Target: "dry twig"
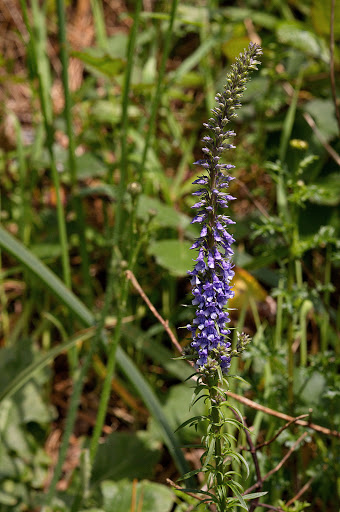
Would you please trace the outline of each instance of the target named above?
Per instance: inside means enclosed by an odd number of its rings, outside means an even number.
[[[230,391],[227,391],[226,394],[231,397],[243,404],[248,406],[256,410],[259,410],[265,413],[279,418],[288,421],[294,420],[294,418],[286,414],[282,413],[261,405],[245,397],[239,395]],[[333,430],[327,428],[316,424],[310,423],[306,421],[300,419],[296,419],[295,423],[301,426],[307,427],[320,433],[340,438],[340,432]]]
[[[259,503],[258,502],[258,507],[261,507],[278,512],[283,512],[283,509],[279,507],[275,507],[267,504]]]
[[[288,415],[274,410],[256,403],[251,400],[230,391],[226,391],[227,395],[244,404],[254,409],[259,410],[265,413],[285,420],[289,422],[293,422],[301,426],[307,427],[325,435],[329,435],[340,438],[340,432],[333,430],[296,418],[294,418]],[[163,326],[173,344],[180,353],[182,352],[182,348],[169,326],[168,322],[161,317],[144,292],[137,280],[132,271],[128,270],[126,272],[127,278],[131,281],[135,289],[141,296],[149,308],[150,310]],[[190,364],[193,364],[189,361]]]
[[[199,501],[204,501],[204,498],[202,498],[193,493],[185,491],[184,491],[182,487],[178,485],[170,479],[168,478],[167,477],[166,481],[170,486],[180,491],[184,492],[190,496],[198,500]],[[207,506],[209,510],[213,510],[212,509],[209,504],[206,503],[206,507]]]
[[[313,119],[309,113],[305,112],[303,116],[306,121],[312,129],[314,133],[328,153],[334,160],[339,166],[340,164],[340,157],[338,153],[329,145],[317,127]]]
[[[311,115],[307,111],[303,115],[304,119],[313,131],[315,135],[320,142],[324,148],[337,164],[340,165],[340,155],[335,151],[333,147],[329,145],[325,138],[322,134],[317,127],[315,122]],[[287,82],[282,85],[284,89],[291,98],[294,93],[293,87]]]
[[[277,439],[282,432],[292,424],[296,422],[301,419],[305,418],[309,416],[309,414],[304,414],[292,419],[286,423],[283,427],[281,427],[272,439],[256,446],[256,450],[257,450],[272,443],[273,441]]]
[[[165,330],[168,334],[173,344],[181,355],[182,351],[182,348],[169,326],[168,321],[163,319],[162,317],[157,311],[153,305],[150,301],[141,287],[132,271],[128,270],[126,272],[127,279],[129,279],[133,285],[136,290],[140,295],[151,311],[158,320],[163,326]]]
[[[245,494],[249,493],[257,489],[262,487],[264,481],[266,480],[272,475],[281,469],[281,468],[292,454],[295,450],[295,449],[303,440],[308,434],[307,432],[304,432],[293,445],[286,454],[280,462],[271,470],[265,475],[263,476],[261,481],[256,483],[245,491]]]
[[[295,496],[286,503],[287,507],[291,505],[303,495],[308,489],[312,483],[314,481],[315,477],[311,477],[309,481],[301,488]]]

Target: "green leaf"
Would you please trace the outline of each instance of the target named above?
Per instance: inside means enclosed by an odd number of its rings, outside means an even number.
[[[306,29],[305,25],[302,24],[295,21],[285,21],[278,24],[276,30],[278,41],[283,44],[286,44],[300,51],[305,55],[309,55],[317,59],[321,59],[328,64],[329,60],[329,51],[322,39],[321,39],[312,32]]]
[[[13,506],[17,504],[17,499],[13,496],[4,492],[0,491],[0,503],[3,505],[9,506]]]
[[[117,353],[117,361],[122,371],[131,382],[146,405],[159,428],[161,435],[181,474],[188,473],[188,466],[182,452],[179,447],[176,436],[173,433],[173,429],[170,424],[157,397],[148,383],[142,374],[132,361],[122,349],[118,346]]]
[[[14,393],[20,389],[42,369],[58,355],[74,346],[80,342],[90,338],[94,335],[94,329],[90,329],[86,332],[78,335],[60,344],[50,350],[38,358],[30,364],[23,367],[19,373],[20,366],[16,364],[16,370],[8,385],[0,394],[0,403],[5,399],[12,397]],[[4,362],[6,360],[4,351],[6,350],[2,348],[1,354]],[[27,351],[23,351],[21,346],[21,353],[27,353]],[[0,369],[1,371],[1,364]]]
[[[0,402],[6,398],[8,400],[16,393],[15,398],[12,403],[17,411],[18,417],[18,422],[25,423],[32,421],[39,423],[48,423],[54,416],[53,408],[47,406],[42,397],[41,388],[48,378],[48,374],[41,371],[42,367],[37,368],[40,372],[28,373],[28,378],[19,383],[17,379],[18,372],[21,375],[27,372],[27,367],[30,368],[36,364],[35,362],[31,363],[35,356],[32,345],[30,340],[23,339],[21,342],[13,346],[5,347],[1,349],[0,367],[0,389],[6,388],[0,393]],[[34,377],[34,381],[28,382],[28,381]]]
[[[158,328],[154,328],[155,326],[147,331],[143,331],[131,325],[125,324],[122,328],[124,335],[128,338],[130,342],[134,344],[138,350],[142,350],[153,361],[161,365],[171,375],[182,381],[192,376],[192,369],[188,364],[176,357],[174,359],[174,351],[169,349],[163,345],[159,343],[159,341],[153,338],[165,329],[161,326]]]
[[[229,60],[233,61],[249,44],[249,37],[245,36],[240,36],[242,37],[234,37],[225,42],[222,46],[222,50],[224,54]]]
[[[245,500],[249,500],[261,497],[266,495],[269,492],[255,492],[257,493],[252,493],[244,495],[243,494],[243,499]]]
[[[59,299],[73,314],[84,325],[91,328],[95,323],[95,318],[91,312],[62,282],[53,272],[41,262],[21,243],[16,240],[0,226],[0,246],[19,261],[20,263],[43,282],[53,295]],[[183,455],[178,446],[177,441],[165,417],[160,403],[144,377],[131,360],[119,346],[117,349],[117,363],[138,392],[157,422],[159,423],[163,438],[181,474],[188,472],[188,467]]]
[[[252,22],[261,27],[266,28],[270,30],[274,30],[276,24],[278,23],[279,19],[274,16],[263,11],[262,9],[257,11],[248,8],[234,7],[227,7],[222,10],[227,18],[234,21],[239,22],[243,24],[245,19],[250,18]]]
[[[143,480],[135,486],[137,510],[141,512],[170,512],[174,501],[174,496],[171,490],[166,486],[156,483]],[[131,508],[133,489],[133,484],[125,479],[118,482],[105,481],[101,485],[101,490],[103,495],[104,509],[107,512],[128,512]]]
[[[77,174],[80,179],[91,178],[95,177],[104,176],[107,171],[107,167],[102,161],[95,157],[92,153],[87,152],[82,155],[76,158]]]
[[[237,505],[243,508],[247,511],[248,511],[248,508],[245,502],[243,497],[236,486],[236,482],[232,482],[230,480],[227,484],[233,492],[238,500],[239,504]]]
[[[107,480],[120,480],[124,478],[134,479],[135,478],[140,479],[152,476],[155,465],[158,461],[160,456],[160,446],[158,442],[153,440],[146,432],[140,431],[135,434],[124,432],[114,432],[107,437],[104,442],[98,448],[97,454],[93,465],[91,479],[91,485],[95,486],[100,482]]]
[[[154,256],[158,264],[167,270],[172,274],[178,276],[186,276],[188,271],[192,268],[194,264],[193,260],[195,257],[195,253],[189,250],[192,244],[190,242],[175,240],[162,240],[153,243],[148,250],[149,254]]]
[[[0,225],[0,246],[15,258],[26,268],[39,279],[51,292],[54,295],[87,327],[94,325],[95,320],[92,314],[87,308],[64,284],[52,271],[37,258],[23,244],[18,241],[4,229]]]
[[[105,100],[97,100],[92,104],[91,109],[90,116],[92,120],[100,124],[105,123],[113,124],[117,124],[121,122],[122,112],[122,108],[121,104],[115,103],[111,101]],[[129,105],[127,113],[129,119],[134,120],[142,115],[139,108],[133,105]]]
[[[187,426],[194,426],[200,423],[200,422],[208,419],[207,416],[199,415],[201,416],[194,416],[190,418],[177,427],[175,431],[176,432],[183,428]]]
[[[111,78],[121,74],[124,70],[126,65],[125,61],[121,58],[113,57],[108,53],[103,50],[96,48],[89,48],[85,51],[79,52],[74,50],[71,55],[77,58],[82,61],[89,70],[94,71],[100,74]]]
[[[190,226],[191,218],[178,212],[172,207],[164,204],[158,199],[149,197],[145,195],[141,195],[138,202],[137,213],[137,217],[146,221],[149,219],[151,210],[155,215],[153,222],[157,223],[161,227],[168,227],[176,229],[182,229],[184,230]]]
[[[313,408],[313,414],[315,418],[318,417],[318,409],[322,410],[321,406],[323,398],[323,394],[326,388],[326,379],[321,373],[315,370],[312,374],[307,368],[300,367],[302,368],[297,369],[295,378],[297,382],[294,382],[296,393],[300,400],[306,404],[306,405],[300,409],[304,411],[306,406]]]
[[[182,443],[191,442],[204,434],[205,430],[203,421],[200,421],[206,411],[206,408],[203,402],[196,403],[192,408],[190,412],[188,410],[188,405],[190,402],[193,390],[183,383],[178,385],[172,386],[168,393],[163,410],[168,422],[173,430],[178,429],[180,424],[182,428],[178,431],[180,439]],[[156,438],[159,438],[160,433],[159,428],[152,419],[149,424],[149,429]],[[191,421],[199,421],[197,428],[189,426]]]
[[[317,98],[310,101],[304,106],[304,110],[310,114],[313,118],[316,124],[320,131],[327,141],[338,136],[338,127],[335,115],[334,103],[329,99],[325,99]]]
[[[332,0],[313,0],[313,3],[311,11],[311,17],[312,23],[316,33],[323,35],[330,36],[330,20],[331,6]],[[334,33],[335,37],[340,36],[340,2],[334,2]]]

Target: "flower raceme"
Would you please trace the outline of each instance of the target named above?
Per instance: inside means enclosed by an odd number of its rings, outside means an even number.
[[[230,283],[234,275],[232,259],[233,251],[231,246],[234,240],[227,230],[227,226],[235,223],[224,212],[230,201],[236,199],[227,192],[230,181],[234,178],[225,173],[235,166],[220,162],[222,153],[236,147],[226,141],[236,134],[226,128],[229,122],[238,115],[234,111],[241,106],[240,99],[246,87],[249,72],[257,68],[257,58],[263,53],[257,44],[250,43],[248,49],[243,52],[233,65],[223,92],[216,95],[217,106],[212,110],[212,117],[204,125],[209,133],[202,140],[205,146],[202,150],[205,158],[194,163],[202,168],[207,172],[193,182],[201,187],[192,194],[198,197],[198,202],[192,207],[198,211],[191,223],[201,224],[200,234],[190,249],[199,249],[194,269],[190,272],[193,298],[192,303],[196,308],[195,318],[187,327],[192,334],[191,345],[196,368],[201,372],[209,374],[220,369],[225,375],[228,371],[232,354],[229,338],[230,330],[227,325],[230,320],[226,307],[229,299],[235,296]]]

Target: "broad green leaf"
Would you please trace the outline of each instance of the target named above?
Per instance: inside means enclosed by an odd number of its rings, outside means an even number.
[[[151,477],[154,471],[155,464],[158,462],[160,455],[160,446],[159,442],[154,440],[142,430],[135,434],[126,432],[114,432],[108,436],[105,440],[98,448],[97,454],[93,465],[91,479],[91,485],[95,486],[100,482],[107,480],[120,480],[124,478],[132,479],[136,478],[138,479]]]
[[[30,248],[34,255],[41,259],[45,260],[47,259],[51,261],[61,256],[61,249],[60,244],[55,244],[44,242],[46,243],[36,244],[32,245]]]
[[[231,61],[233,61],[244,49],[248,47],[249,43],[249,39],[246,35],[241,37],[234,37],[225,42],[222,46],[222,50],[225,56]]]
[[[38,423],[47,423],[54,417],[53,408],[48,406],[44,401],[41,392],[42,386],[48,378],[47,372],[35,372],[34,379],[29,382],[25,381],[27,385],[15,386],[16,378],[20,370],[24,373],[33,361],[35,356],[30,340],[23,340],[13,346],[5,347],[1,348],[0,369],[0,388],[5,389],[0,396],[0,401],[6,397],[7,399],[16,392],[15,398],[12,402],[17,413],[17,422],[12,419],[13,427],[15,423],[28,423],[32,421]],[[30,378],[34,376],[30,373]]]
[[[330,36],[330,20],[331,6],[332,0],[313,0],[311,12],[311,17],[312,23],[316,33],[323,35]],[[334,4],[334,33],[336,37],[340,36],[340,3],[335,1]]]
[[[76,158],[77,173],[80,179],[91,178],[95,177],[104,176],[107,171],[107,167],[102,161],[95,157],[92,153],[87,152],[82,155]]]
[[[279,19],[274,16],[263,11],[262,9],[257,11],[251,9],[238,7],[227,7],[221,10],[225,15],[227,19],[234,21],[244,23],[245,18],[250,18],[255,24],[268,29],[273,30]]]
[[[122,111],[122,107],[120,103],[114,103],[111,101],[105,100],[98,100],[93,103],[91,107],[90,118],[100,124],[105,123],[116,124],[121,122]],[[133,105],[129,105],[127,113],[129,119],[136,119],[141,116],[140,109]]]
[[[111,78],[121,74],[124,71],[126,63],[122,58],[113,57],[108,53],[103,50],[96,48],[89,48],[81,52],[75,51],[72,52],[72,56],[77,58],[83,62],[88,69]]]
[[[317,198],[311,198],[309,202],[320,204],[332,206],[337,206],[340,202],[340,172],[335,172],[331,173],[325,177],[320,178],[316,183],[317,186],[320,191],[320,193]]]
[[[338,136],[338,126],[336,120],[335,113],[334,104],[331,99],[325,99],[317,98],[312,100],[305,104],[304,109],[307,112],[311,115],[320,131],[327,141],[331,140],[333,138]]]
[[[305,25],[302,24],[295,21],[286,21],[278,24],[276,30],[278,41],[281,43],[286,44],[300,51],[305,55],[309,55],[315,58],[320,59],[327,63],[329,62],[329,51],[324,41],[312,32],[306,29]]]
[[[186,276],[188,271],[193,268],[194,264],[195,252],[190,250],[191,244],[190,242],[175,240],[162,240],[153,243],[148,250],[149,254],[153,255],[159,265],[166,269],[172,274],[178,276]]]
[[[87,331],[75,336],[69,340],[56,346],[35,360],[30,364],[23,366],[19,372],[20,367],[18,364],[14,373],[13,371],[13,376],[5,389],[0,394],[0,403],[5,399],[12,397],[14,393],[25,385],[25,384],[58,355],[85,340],[91,338],[94,334],[94,329],[88,329]],[[5,349],[2,349],[1,353],[3,358]]]
[[[317,405],[321,404],[326,386],[326,379],[320,372],[316,371],[312,373],[306,368],[301,367],[297,369],[295,378],[297,382],[294,382],[295,386],[296,392],[301,400],[309,407],[313,407],[313,414],[316,418],[318,415],[317,411],[318,409]]]
[[[153,339],[153,336],[157,335],[165,329],[160,325],[160,329],[151,329],[146,332],[139,329],[131,325],[125,324],[122,328],[124,335],[128,338],[130,342],[134,344],[138,350],[142,350],[153,361],[159,364],[170,374],[180,380],[184,380],[192,375],[192,369],[188,364],[181,360],[175,359],[173,358],[178,355],[174,350],[170,350],[167,348],[157,340]]]
[[[173,506],[174,496],[171,490],[164,485],[144,480],[136,484],[135,492],[137,508],[139,512],[170,512]],[[103,495],[104,505],[105,512],[125,512],[132,510],[131,507],[134,483],[124,480],[117,482],[104,481],[101,485],[101,490]]]
[[[163,411],[173,431],[175,431],[178,427],[184,423],[184,426],[178,431],[178,435],[183,443],[190,443],[199,437],[204,434],[205,430],[204,426],[205,422],[198,421],[197,429],[193,426],[191,427],[186,424],[189,423],[193,420],[193,417],[197,417],[197,419],[206,413],[206,408],[202,400],[196,403],[189,411],[188,408],[193,393],[193,389],[184,384],[181,384],[172,386],[167,395]],[[158,426],[153,419],[151,419],[148,427],[153,436],[159,439],[161,434]]]
[[[13,496],[2,491],[0,491],[0,503],[3,505],[9,506],[13,506],[17,504],[17,499]]]
[[[160,200],[143,195],[141,195],[139,199],[137,211],[137,216],[141,219],[148,220],[150,216],[150,212],[154,212],[155,216],[153,222],[157,223],[161,227],[170,227],[176,229],[180,228],[185,229],[189,227],[191,220],[189,217],[176,211],[173,207],[163,204]]]
[[[107,38],[107,46],[109,50],[110,54],[120,58],[125,59],[127,51],[128,37],[128,33],[126,32],[127,33],[120,31],[111,37]]]
[[[118,346],[117,353],[117,361],[122,371],[131,382],[146,405],[159,428],[162,437],[176,463],[177,467],[181,474],[188,473],[188,466],[180,449],[179,450],[177,439],[173,432],[174,429],[170,425],[161,405],[153,390],[137,367],[124,351]]]

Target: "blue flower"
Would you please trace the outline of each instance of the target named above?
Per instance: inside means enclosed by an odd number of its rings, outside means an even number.
[[[230,284],[234,275],[232,260],[233,251],[231,246],[234,240],[227,230],[227,226],[235,223],[223,211],[234,198],[227,190],[232,177],[223,173],[235,167],[233,165],[220,163],[222,152],[236,148],[225,140],[236,135],[226,128],[229,122],[236,117],[235,109],[241,106],[239,99],[244,91],[249,71],[256,69],[257,58],[263,53],[258,45],[250,43],[249,47],[237,60],[227,78],[227,83],[223,92],[216,95],[217,106],[211,111],[213,116],[204,126],[210,132],[201,140],[205,145],[202,150],[205,158],[194,162],[208,173],[197,178],[193,183],[201,187],[192,194],[199,199],[192,208],[199,210],[191,222],[201,224],[200,234],[190,249],[199,249],[194,269],[190,271],[193,298],[192,303],[196,308],[195,319],[186,327],[192,334],[191,346],[194,353],[196,367],[200,372],[215,370],[219,367],[225,375],[229,370],[232,353],[229,338],[230,330],[226,327],[230,320],[226,307],[229,299],[235,295]]]

